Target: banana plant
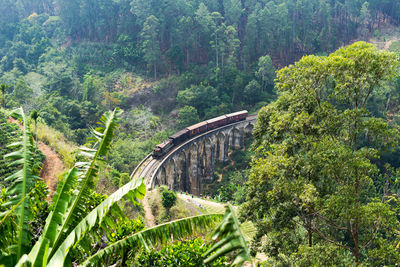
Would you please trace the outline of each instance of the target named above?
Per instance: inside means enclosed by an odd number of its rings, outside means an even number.
[[[99,251],[88,258],[81,266],[92,266],[101,265],[101,263],[110,259],[115,259],[115,256],[126,250],[138,250],[139,248],[143,248],[147,250],[153,249],[155,244],[164,244],[172,240],[177,240],[183,238],[192,237],[194,234],[201,233],[212,228],[219,221],[223,218],[223,214],[207,214],[205,215],[201,215],[180,219],[155,226],[141,231],[128,236],[123,239],[116,242]]]
[[[13,244],[8,250],[8,255],[1,255],[2,261],[12,263],[23,255],[29,248],[29,244],[31,241],[30,234],[28,228],[28,222],[31,218],[31,213],[29,207],[29,196],[34,187],[35,181],[40,178],[33,174],[34,158],[34,143],[27,119],[22,108],[18,108],[11,113],[10,115],[20,120],[23,131],[19,141],[9,145],[17,150],[4,156],[12,161],[10,165],[14,166],[15,165],[20,166],[19,170],[7,178],[6,181],[11,181],[11,186],[7,189],[6,194],[9,196],[8,201],[2,204],[3,207],[9,207],[9,209],[13,211],[16,216],[17,231],[16,244]],[[9,216],[10,212],[5,212],[0,215],[3,221]]]
[[[85,147],[81,148],[82,154],[87,157],[89,161],[76,163],[74,168],[65,174],[64,179],[59,184],[53,199],[53,204],[40,237],[31,250],[28,252],[27,246],[31,240],[27,236],[27,221],[30,219],[28,201],[34,182],[38,178],[31,173],[33,148],[33,140],[22,109],[15,111],[23,121],[24,129],[22,141],[14,144],[19,150],[8,155],[8,157],[14,159],[14,164],[22,164],[22,169],[8,179],[13,180],[13,185],[9,188],[9,192],[13,197],[8,204],[11,208],[6,217],[16,210],[19,224],[16,260],[18,261],[17,266],[57,266],[72,265],[70,254],[71,249],[81,245],[86,239],[93,240],[92,232],[97,227],[104,231],[112,229],[116,222],[109,218],[113,215],[118,215],[120,211],[117,203],[124,198],[134,202],[144,197],[146,189],[142,178],[133,180],[124,185],[98,205],[90,210],[86,211],[85,201],[88,197],[89,189],[98,170],[98,163],[103,160],[109,149],[113,132],[118,126],[117,122],[120,111],[117,109],[104,115],[101,120],[102,127],[94,130],[94,144],[91,148]],[[81,265],[98,265],[110,258],[115,261],[117,255],[123,255],[127,249],[132,250],[142,248],[151,249],[154,244],[167,242],[174,239],[190,236],[197,232],[211,227],[222,218],[223,214],[209,214],[182,219],[156,226],[131,235],[123,239],[110,244],[105,248],[92,255],[87,255],[87,259]],[[227,230],[236,230],[236,224]]]
[[[39,239],[28,254],[20,258],[19,265],[28,263],[34,266],[45,266],[48,262],[52,260],[58,248],[67,241],[71,241],[70,236],[78,236],[74,240],[73,245],[80,241],[94,225],[104,221],[111,224],[111,220],[104,220],[112,209],[118,207],[114,204],[126,195],[133,200],[142,198],[145,191],[142,179],[132,181],[113,194],[98,206],[88,213],[85,203],[89,196],[90,188],[97,173],[99,162],[104,159],[110,147],[113,133],[118,126],[118,118],[121,113],[120,109],[116,109],[112,112],[107,112],[101,117],[100,127],[93,130],[94,136],[92,140],[92,147],[81,147],[81,154],[86,157],[88,161],[76,163],[74,167],[65,176],[64,181],[60,183],[53,199],[53,207],[46,220],[46,224]],[[79,226],[78,230],[75,229]]]
[[[205,254],[204,256],[210,255],[204,260],[204,264],[211,262],[219,257],[227,254],[233,252],[237,253],[236,254],[235,258],[230,266],[243,266],[245,261],[251,261],[251,257],[247,245],[245,237],[242,232],[240,228],[240,224],[234,210],[230,204],[226,208],[226,212],[224,217],[222,221],[218,227],[214,231],[212,239],[215,240],[220,240],[212,246]]]

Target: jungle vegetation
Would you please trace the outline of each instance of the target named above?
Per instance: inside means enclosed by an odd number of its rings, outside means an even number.
[[[383,84],[395,76],[399,65],[397,56],[390,52],[377,50],[375,46],[361,41],[347,47],[341,48],[327,56],[306,56],[296,63],[278,71],[276,85],[278,92],[277,100],[261,109],[254,132],[256,155],[253,159],[249,182],[247,200],[242,207],[242,216],[256,223],[258,232],[253,244],[255,250],[263,251],[271,257],[270,264],[310,266],[344,266],[348,265],[395,266],[400,260],[398,231],[399,227],[399,189],[398,172],[382,156],[398,149],[399,125],[379,116],[373,108],[379,103],[385,105],[386,97],[379,100]]]
[[[355,40],[386,39],[385,29],[396,28],[399,22],[400,7],[398,1],[371,1],[307,0],[300,1],[286,0],[218,0],[187,1],[153,0],[120,0],[116,1],[82,0],[51,1],[47,0],[17,1],[5,0],[0,2],[0,10],[3,15],[0,19],[0,77],[2,106],[11,109],[23,106],[28,115],[34,108],[39,112],[38,125],[47,124],[61,133],[69,140],[82,145],[90,133],[89,129],[105,111],[118,107],[124,110],[121,127],[116,134],[108,162],[99,178],[110,188],[116,189],[120,181],[150,152],[152,147],[177,130],[204,119],[243,109],[256,111],[276,97],[274,86],[275,70],[294,62],[306,54],[327,54]]]
[[[41,265],[113,263],[139,265],[164,264],[173,259],[197,265],[211,255],[203,255],[212,245],[209,240],[193,239],[196,232],[209,232],[215,221],[223,220],[225,227],[217,227],[215,239],[225,241],[234,233],[237,239],[227,244],[227,251],[238,248],[239,252],[211,264],[249,260],[249,254],[265,253],[266,265],[287,266],[349,265],[394,266],[399,261],[399,155],[398,142],[400,87],[398,64],[399,42],[394,41],[388,52],[377,50],[375,46],[358,40],[387,43],[397,39],[400,16],[400,2],[393,0],[115,0],[1,0],[0,5],[0,196],[0,263]],[[207,193],[219,201],[242,204],[240,218],[252,221],[258,230],[249,252],[238,227],[238,220],[229,208],[225,218],[221,215],[199,216],[145,228],[138,200],[145,194],[141,180],[130,181],[128,173],[159,143],[178,130],[202,120],[243,109],[259,113],[251,150],[230,152],[231,162],[218,166],[215,181]],[[61,156],[67,171],[58,177],[58,187],[52,199],[48,199],[48,188],[38,177],[44,156],[37,147],[36,141],[47,143]],[[172,237],[185,240],[168,248],[160,246]],[[101,116],[103,125],[93,134],[92,129]],[[19,125],[8,122],[12,109]],[[172,194],[165,194],[166,208],[171,205]],[[221,248],[225,243],[220,241],[215,249]]]

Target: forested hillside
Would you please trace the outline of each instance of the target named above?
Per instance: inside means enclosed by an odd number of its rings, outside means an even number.
[[[141,180],[130,180],[130,174],[154,147],[179,130],[203,120],[244,109],[259,114],[253,139],[243,143],[246,149],[227,152],[229,160],[216,166],[212,181],[202,191],[216,200],[241,205],[241,220],[252,220],[257,234],[252,241],[251,254],[261,254],[266,266],[323,266],[338,265],[395,266],[400,261],[398,232],[399,226],[399,169],[400,77],[399,73],[400,33],[400,1],[394,0],[0,0],[0,190],[0,266],[5,259],[10,266],[19,261],[38,265],[70,263],[79,264],[161,265],[178,258],[188,264],[202,264],[211,241],[207,237],[173,245],[170,249],[142,253],[149,243],[165,243],[171,239],[184,239],[213,226],[223,217],[219,214],[201,215],[171,223],[172,215],[197,214],[197,209],[180,202],[171,213],[158,214],[165,224],[146,229],[143,208],[137,201],[145,195],[144,185]],[[37,147],[38,142],[47,143],[70,170],[53,179],[59,185],[51,200],[44,184],[37,180],[44,157]],[[239,244],[238,262],[251,259],[233,207],[229,207],[225,217],[226,228],[216,228],[218,239],[234,234]],[[235,254],[213,262],[214,266],[235,260]],[[359,41],[372,42],[392,52],[377,50],[375,46]],[[179,210],[182,206],[193,210],[187,212]],[[15,119],[8,118],[12,109]],[[132,202],[120,202],[125,198]]]
[[[273,82],[276,69],[293,62],[306,54],[314,53],[325,54],[356,39],[384,38],[382,31],[399,23],[400,6],[396,1],[318,1],[314,0],[294,1],[290,0],[268,1],[243,0],[197,1],[154,1],[136,0],[104,1],[82,0],[53,1],[47,0],[17,1],[5,0],[0,2],[0,10],[3,15],[0,19],[0,82],[9,85],[2,96],[8,108],[23,105],[27,112],[33,109],[40,110],[40,120],[60,131],[69,139],[82,144],[89,133],[88,129],[104,111],[117,107],[125,109],[122,132],[116,143],[117,148],[130,148],[130,152],[124,153],[123,163],[113,167],[120,172],[128,172],[150,151],[152,146],[170,133],[200,120],[242,109],[257,110],[274,98]]]

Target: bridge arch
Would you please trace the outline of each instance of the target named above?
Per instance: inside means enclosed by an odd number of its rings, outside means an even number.
[[[176,173],[176,183],[179,191],[188,191],[190,188],[187,177],[187,156],[184,150],[181,150],[175,159]]]
[[[199,151],[198,149],[199,147],[197,143],[193,143],[190,147],[188,151],[188,164],[189,162],[188,171],[188,179],[190,191],[190,193],[196,194],[200,194],[200,182],[198,178],[199,176]]]
[[[215,146],[210,137],[206,137],[204,141],[204,152],[205,154],[203,158],[204,158],[204,170],[203,177],[206,182],[209,181],[211,182],[213,178],[213,174],[212,170],[214,170],[215,156],[214,154]]]
[[[163,184],[168,186],[169,189],[176,190],[175,186],[176,184],[176,172],[175,161],[172,157],[165,165],[165,170],[166,176]]]
[[[164,166],[162,166],[159,170],[157,176],[156,174],[155,178],[151,184],[152,188],[159,186],[163,184],[166,184],[166,171]]]
[[[242,141],[242,136],[241,132],[237,127],[233,127],[229,135],[229,144],[231,149],[238,149],[243,146]]]
[[[217,139],[217,159],[220,161],[224,161],[225,159],[225,150],[226,136],[224,132],[220,131],[220,133],[219,131],[216,137]]]
[[[252,132],[254,128],[253,124],[249,123],[244,129],[244,133],[247,134],[245,135],[252,134]]]

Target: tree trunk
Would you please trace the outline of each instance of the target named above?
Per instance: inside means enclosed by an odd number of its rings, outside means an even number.
[[[307,230],[308,232],[308,243],[309,247],[312,247],[312,226],[311,228],[312,224],[312,219],[310,215],[308,222]]]
[[[218,69],[219,64],[218,51],[218,41],[217,34],[215,38],[216,52],[216,66]]]

